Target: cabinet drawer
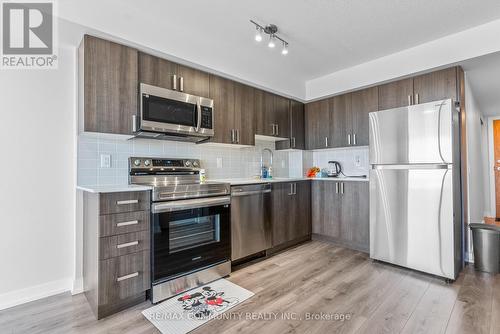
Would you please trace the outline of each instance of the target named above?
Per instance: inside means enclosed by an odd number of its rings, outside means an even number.
[[[137,211],[142,211],[149,210],[150,202],[150,191],[141,191],[139,192],[128,192],[108,193],[104,193],[100,195],[100,215],[106,214],[119,213]]]
[[[148,211],[139,211],[135,212],[123,213],[116,214],[104,215],[99,217],[99,233],[100,237],[104,237],[127,233],[136,232],[145,230],[149,230],[150,212]]]
[[[149,231],[140,231],[142,232],[137,232],[101,238],[100,239],[100,260],[103,260],[124,255],[146,250],[149,249]]]
[[[100,261],[99,266],[100,281],[99,288],[99,305],[105,305],[118,304],[122,300],[150,289],[150,278],[149,251],[136,253]]]

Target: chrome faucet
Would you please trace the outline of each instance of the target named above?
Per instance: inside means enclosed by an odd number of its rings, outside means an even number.
[[[260,177],[263,178],[271,178],[272,176],[273,155],[273,151],[272,150],[268,148],[264,148],[261,152],[260,163]],[[265,175],[264,171],[265,169],[263,157],[265,151],[269,152],[270,156],[270,163],[268,168],[267,166],[267,175]]]

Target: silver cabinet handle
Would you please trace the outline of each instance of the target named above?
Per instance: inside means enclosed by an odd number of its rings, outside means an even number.
[[[232,129],[230,130],[231,134],[231,143],[234,143],[235,141],[234,129]]]
[[[133,273],[119,277],[117,278],[117,282],[118,282],[129,279],[139,276],[139,272],[134,272],[136,273]]]
[[[344,194],[344,183],[343,181],[340,185],[340,190],[341,194]]]
[[[290,191],[288,195],[293,195],[293,183],[290,183]]]
[[[348,145],[351,145],[351,135],[349,134],[347,135]]]
[[[408,95],[408,104],[409,106],[412,105],[412,95]]]
[[[137,115],[132,115],[132,131],[133,133],[137,132]]]
[[[291,138],[292,144],[292,148],[295,148],[296,146],[296,142],[295,137],[293,137]]]
[[[184,90],[184,81],[183,77],[179,77],[179,91],[183,92]]]
[[[298,184],[294,183],[294,195],[298,194],[297,193],[297,185]]]
[[[137,220],[134,221],[120,222],[116,224],[116,227],[120,227],[134,225],[136,225],[140,222]]]
[[[272,128],[272,135],[275,135],[275,124],[271,124]]]
[[[139,200],[135,199],[137,200],[126,200],[118,201],[117,200],[116,205],[121,205],[138,204],[139,202]]]
[[[328,147],[328,137],[325,137],[325,147]]]
[[[340,183],[336,182],[335,185],[336,194],[340,193],[339,192],[339,184]]]
[[[139,241],[132,241],[134,242],[130,242],[116,245],[117,250],[118,249],[125,248],[138,245],[139,243]]]
[[[276,134],[278,137],[279,133],[279,124],[276,124]]]
[[[173,74],[175,75],[172,75],[172,90],[177,90],[177,75]]]
[[[356,145],[357,144],[356,135],[354,132],[353,137],[353,145]]]
[[[236,131],[236,141],[239,145],[240,141],[240,134],[239,129],[234,130]]]
[[[419,104],[419,95],[417,92],[415,95],[415,104]]]

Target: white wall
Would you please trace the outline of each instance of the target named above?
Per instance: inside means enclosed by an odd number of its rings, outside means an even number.
[[[62,291],[71,289],[74,265],[75,158],[75,52],[71,49],[59,49],[59,68],[55,70],[0,70],[0,148],[2,159],[0,166],[1,183],[0,194],[0,262],[1,266],[0,285],[0,309]]]
[[[487,139],[487,123],[483,116],[469,84],[466,73],[466,94],[467,136],[468,166],[468,187],[469,209],[469,222],[481,222],[485,214],[489,208],[489,200],[488,189],[484,188],[488,186],[488,175],[485,171],[485,165],[487,165],[488,144]]]

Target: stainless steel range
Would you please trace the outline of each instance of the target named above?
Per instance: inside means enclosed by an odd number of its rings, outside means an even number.
[[[151,222],[151,275],[152,279],[151,300],[155,303],[190,289],[228,275],[231,270],[230,185],[223,183],[199,183],[200,161],[195,159],[175,159],[132,157],[129,160],[129,184],[152,185]]]

